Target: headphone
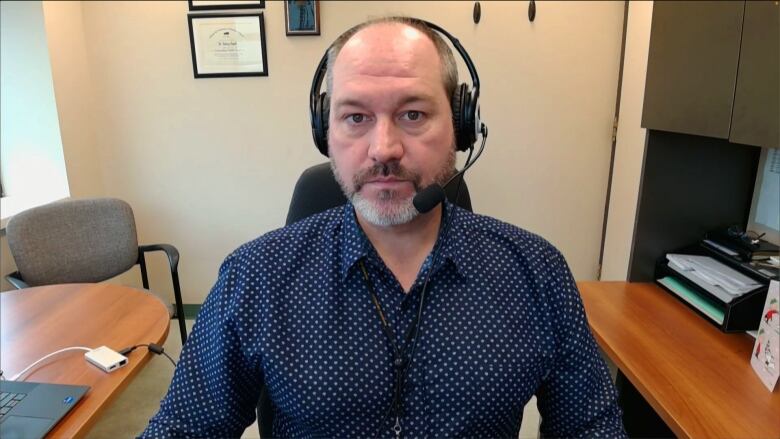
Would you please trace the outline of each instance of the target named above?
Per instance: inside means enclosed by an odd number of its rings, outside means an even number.
[[[464,83],[460,83],[456,88],[451,99],[453,122],[457,151],[465,151],[472,148],[478,136],[482,131],[482,125],[480,119],[479,94],[480,86],[479,78],[475,67],[470,57],[457,38],[439,26],[421,19],[410,19],[416,24],[422,25],[434,30],[446,37],[464,60],[470,74],[473,88]],[[322,57],[316,70],[312,83],[310,94],[310,119],[313,138],[317,148],[324,156],[329,157],[327,136],[329,125],[329,114],[330,106],[329,97],[326,92],[320,93],[321,87],[326,75],[329,48]]]

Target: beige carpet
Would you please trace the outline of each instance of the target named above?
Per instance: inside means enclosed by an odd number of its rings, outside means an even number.
[[[160,400],[164,397],[173,375],[173,365],[163,356],[154,356],[127,387],[107,409],[87,435],[87,439],[103,439],[123,437],[135,437],[143,431],[149,420],[158,410]],[[538,437],[539,416],[534,397],[525,408],[523,423],[519,437],[523,439],[534,439]],[[165,352],[178,361],[181,350],[181,343],[177,329],[173,327],[164,346]],[[256,423],[246,429],[241,438],[259,438],[258,427]],[[193,321],[188,321],[188,330],[191,330]]]

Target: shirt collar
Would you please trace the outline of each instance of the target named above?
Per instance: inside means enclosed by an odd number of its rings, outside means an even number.
[[[441,256],[434,269],[437,270],[446,263],[453,263],[458,274],[462,276],[467,276],[468,268],[468,262],[462,246],[468,244],[458,241],[458,239],[468,240],[468,234],[462,232],[463,215],[467,213],[446,200],[442,224],[446,225],[448,218],[452,216],[448,229],[445,236],[441,226],[436,245],[440,247]],[[340,272],[342,280],[346,278],[353,266],[374,251],[372,245],[358,223],[354,209],[351,203],[347,203],[344,208],[340,240],[341,246],[341,261]]]
[[[440,259],[444,261],[448,261],[454,265],[457,273],[463,277],[468,277],[470,262],[464,250],[472,245],[470,242],[470,234],[464,229],[464,220],[471,213],[447,201],[445,203],[445,214],[443,220],[445,225],[451,215],[449,228],[446,232],[446,236],[442,236],[443,231],[440,230],[439,241],[441,255]]]

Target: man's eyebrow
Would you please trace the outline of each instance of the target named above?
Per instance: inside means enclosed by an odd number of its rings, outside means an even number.
[[[334,102],[333,107],[335,108],[339,107],[348,106],[362,108],[365,106],[360,100],[353,98],[344,98]]]
[[[399,101],[399,106],[407,105],[408,104],[421,102],[425,103],[434,101],[434,97],[430,95],[426,94],[419,94],[417,95],[410,95],[403,98]]]
[[[414,103],[423,102],[433,102],[434,100],[433,96],[426,94],[415,94],[406,96],[400,99],[397,103],[398,106],[402,106]],[[332,108],[338,108],[347,106],[351,107],[364,108],[367,106],[364,102],[359,99],[347,97],[335,101]]]

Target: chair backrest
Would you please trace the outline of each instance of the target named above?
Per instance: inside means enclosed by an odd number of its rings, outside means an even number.
[[[326,162],[306,169],[299,178],[294,189],[286,221],[288,225],[309,216],[344,204],[348,202],[334,176],[330,164]],[[467,210],[472,211],[472,207],[467,184],[463,180],[460,196],[455,200],[458,182],[454,181],[445,190],[448,200]]]
[[[138,246],[136,230],[132,209],[126,202],[117,199],[102,198],[98,199],[68,199],[33,208],[16,215],[7,224],[6,233],[10,250],[22,278],[30,286],[64,283],[103,281],[126,271],[138,262]]]

